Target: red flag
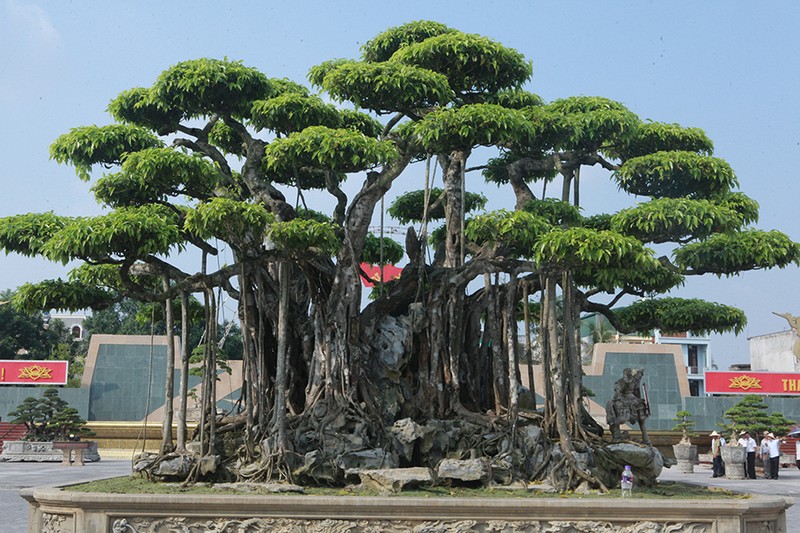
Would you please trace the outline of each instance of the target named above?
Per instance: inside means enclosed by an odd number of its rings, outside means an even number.
[[[361,268],[367,276],[366,278],[362,273],[362,281],[365,286],[370,288],[374,286],[375,282],[389,281],[400,278],[402,268],[389,264],[383,266],[383,276],[381,276],[381,267],[378,265],[374,265],[367,263],[361,263]]]

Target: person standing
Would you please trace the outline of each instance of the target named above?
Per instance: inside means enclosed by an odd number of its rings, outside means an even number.
[[[764,432],[760,446],[759,454],[759,458],[761,458],[763,464],[764,476],[765,479],[770,479],[771,477],[769,455],[769,443],[770,441],[769,432]]]
[[[746,449],[745,470],[746,474],[749,479],[756,479],[755,467],[756,441],[751,436],[749,432],[745,430],[738,441],[738,444]]]
[[[716,478],[719,477],[723,477],[725,474],[724,464],[721,455],[721,448],[725,445],[725,441],[718,432],[714,431],[709,435],[712,439],[711,443],[712,465],[712,477]]]
[[[800,468],[800,437],[798,438],[797,438],[795,442],[796,450],[796,457],[795,455],[796,460],[796,464],[799,470]]]
[[[778,479],[778,474],[780,466],[780,439],[776,438],[773,433],[769,433],[768,435],[770,439],[769,446],[769,458],[771,479]]]

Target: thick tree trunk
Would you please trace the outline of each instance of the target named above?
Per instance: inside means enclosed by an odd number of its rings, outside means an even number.
[[[446,230],[445,253],[444,267],[456,267],[461,265],[463,261],[463,240],[464,192],[463,175],[470,149],[450,152],[449,156],[439,156],[443,164],[443,174],[445,197],[445,218]]]
[[[177,436],[176,451],[179,453],[186,453],[187,431],[188,376],[189,372],[189,357],[190,353],[189,340],[189,296],[185,291],[181,291],[181,369],[179,385],[179,407],[177,415]]]
[[[218,335],[217,326],[217,309],[216,300],[214,296],[213,289],[208,288],[211,320],[209,329],[210,334],[207,340],[209,348],[208,352],[209,358],[206,366],[209,377],[209,392],[208,396],[209,400],[209,435],[210,451],[215,451],[217,431],[217,421],[216,417],[217,413],[216,397],[217,367],[217,339]]]
[[[254,306],[249,276],[245,273],[244,266],[239,278],[240,292],[239,311],[242,323],[243,359],[242,371],[243,375],[243,397],[246,421],[244,442],[248,459],[254,457],[254,445],[256,438],[253,432],[255,425],[256,402],[258,397],[256,387],[258,380],[256,370],[255,354],[256,350],[254,345],[255,333],[255,326],[253,322],[253,311]]]
[[[505,298],[506,303],[504,313],[506,348],[508,363],[508,403],[509,419],[514,426],[516,424],[518,413],[518,393],[517,380],[518,368],[517,345],[517,329],[516,308],[517,300],[516,296],[517,282],[516,273],[512,273],[511,278],[506,288]]]
[[[172,429],[173,421],[174,381],[175,359],[174,314],[171,300],[166,298],[164,305],[166,323],[167,349],[167,362],[166,366],[164,419],[162,425],[162,439],[160,449],[162,455],[173,451]],[[170,284],[169,279],[165,274],[162,278],[162,287],[165,293],[169,292]]]
[[[487,342],[489,349],[489,356],[491,360],[491,371],[492,379],[490,380],[493,395],[495,412],[499,414],[502,410],[504,401],[502,382],[503,368],[500,346],[500,328],[497,326],[499,321],[497,310],[497,292],[489,272],[484,275],[484,289],[487,294],[487,312],[486,327],[488,334]]]
[[[284,452],[286,448],[286,416],[287,350],[288,326],[289,298],[289,264],[282,260],[279,264],[279,274],[280,294],[278,316],[279,316],[278,327],[277,365],[275,390],[274,413],[272,433],[276,435],[278,451]]]
[[[564,312],[564,332],[563,339],[564,345],[563,352],[565,376],[569,379],[564,381],[568,395],[566,404],[569,409],[568,418],[570,425],[570,432],[572,436],[577,437],[581,435],[581,404],[582,372],[580,355],[576,339],[580,326],[580,311],[575,299],[573,278],[571,272],[565,272],[562,277]]]
[[[533,354],[531,338],[531,327],[529,301],[529,287],[528,282],[524,283],[523,296],[524,325],[525,331],[525,348],[528,359],[527,364],[527,370],[529,389],[531,395],[532,407],[534,411],[536,409],[535,382],[535,378],[533,370]]]

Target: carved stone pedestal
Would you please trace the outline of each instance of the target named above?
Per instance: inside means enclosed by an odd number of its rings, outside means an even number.
[[[694,466],[698,457],[697,446],[689,444],[677,444],[673,446],[673,450],[677,463],[678,470],[683,473],[694,473]]]
[[[3,450],[0,456],[0,460],[14,462],[30,461],[35,462],[58,462],[64,460],[65,454],[59,449],[54,448],[54,442],[8,441],[3,442]],[[98,443],[95,441],[70,441],[70,444],[78,444],[81,449],[82,460],[91,462],[100,460],[98,449]]]
[[[725,464],[725,478],[738,480],[746,478],[745,477],[744,465],[746,457],[746,448],[741,446],[722,446],[721,451],[722,459]]]
[[[51,444],[54,450],[59,450],[62,452],[63,456],[62,464],[66,466],[72,466],[73,464],[79,466],[84,466],[84,451],[89,449],[91,442],[87,441],[55,441]]]

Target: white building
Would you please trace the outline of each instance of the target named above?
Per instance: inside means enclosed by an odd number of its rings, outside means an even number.
[[[655,343],[676,345],[680,346],[683,354],[689,386],[691,396],[705,396],[705,372],[711,368],[711,356],[709,347],[710,339],[706,337],[699,337],[687,332],[675,333],[663,333],[655,331]]]
[[[86,319],[86,315],[82,314],[68,314],[52,313],[48,315],[50,321],[57,320],[61,321],[71,333],[72,336],[76,341],[85,339],[84,330],[84,322]]]
[[[751,367],[752,371],[793,372],[800,372],[800,363],[792,350],[799,336],[792,330],[748,337]]]

